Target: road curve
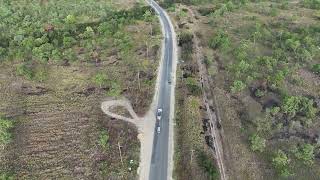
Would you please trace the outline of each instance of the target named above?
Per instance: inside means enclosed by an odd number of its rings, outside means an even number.
[[[162,108],[163,112],[161,121],[157,121],[155,126],[154,133],[153,142],[152,153],[149,176],[149,180],[163,180],[172,179],[172,173],[173,139],[173,125],[174,103],[175,71],[176,73],[176,46],[174,29],[169,17],[166,13],[156,2],[152,0],[148,0],[148,2],[158,15],[161,23],[162,29],[164,36],[163,56],[162,67],[160,75],[160,85],[158,86],[158,90],[159,94],[157,100],[157,108]],[[156,130],[159,125],[162,131],[158,134]],[[168,83],[170,79],[171,83]]]

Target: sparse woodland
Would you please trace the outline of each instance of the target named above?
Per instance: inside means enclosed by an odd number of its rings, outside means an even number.
[[[137,176],[136,172],[139,162],[139,144],[136,130],[132,125],[109,118],[101,112],[100,103],[107,97],[126,97],[132,102],[135,109],[139,114],[144,114],[152,99],[157,66],[159,61],[161,34],[159,23],[152,9],[144,3],[134,1],[60,0],[23,1],[19,0],[12,1],[0,0],[0,157],[0,179],[133,179]],[[121,149],[122,157],[118,156]]]
[[[244,1],[221,0],[201,1],[173,1],[167,0],[162,3],[175,19],[183,39],[187,39],[186,31],[195,33],[200,40],[204,57],[203,62],[214,85],[211,87],[222,112],[222,125],[225,135],[224,140],[226,151],[231,157],[226,162],[227,168],[231,169],[230,176],[242,179],[263,179],[269,176],[274,178],[315,179],[320,176],[319,156],[320,148],[319,142],[320,130],[320,78],[319,74],[320,52],[320,25],[319,21],[320,1],[314,0],[288,1],[266,0]],[[192,65],[187,68],[182,68],[183,78],[191,92],[196,92],[197,85],[199,89],[198,77],[192,75]],[[188,43],[181,45],[182,51],[181,59],[187,62],[193,52],[188,50]],[[195,16],[193,21],[189,8],[193,11]],[[190,54],[183,53],[185,48]],[[243,162],[252,162],[247,164]]]

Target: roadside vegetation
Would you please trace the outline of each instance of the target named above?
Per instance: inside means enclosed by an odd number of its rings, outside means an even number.
[[[212,81],[212,92],[216,97],[216,103],[220,106],[222,125],[224,132],[223,142],[226,156],[226,167],[232,169],[229,176],[244,179],[262,179],[269,177],[275,179],[283,178],[304,179],[315,179],[320,176],[319,155],[319,138],[320,78],[319,74],[320,50],[320,25],[318,17],[319,9],[319,2],[315,0],[287,1],[234,1],[230,0],[194,1],[181,1],[171,4],[167,1],[167,7],[172,9],[172,15],[181,31],[187,30],[196,34],[199,40],[208,74]],[[195,77],[189,84],[196,84],[199,78]],[[185,68],[183,73],[190,69]]]
[[[135,179],[137,175],[137,169],[139,165],[139,143],[136,129],[131,125],[106,116],[102,112],[100,108],[101,102],[106,98],[126,97],[131,101],[138,114],[143,114],[149,106],[153,96],[153,92],[160,51],[161,34],[158,21],[152,9],[143,2],[130,1],[91,0],[23,1],[12,1],[0,0],[0,104],[0,111],[3,115],[0,120],[0,179]]]
[[[199,108],[203,106],[201,99],[201,85],[198,81],[199,75],[197,71],[197,63],[195,58],[193,57],[194,53],[194,45],[193,41],[194,35],[189,30],[184,30],[179,33],[178,38],[178,44],[181,49],[181,60],[183,61],[180,65],[177,74],[177,80],[176,111],[176,146],[174,158],[175,164],[174,177],[178,179],[190,180],[195,179],[207,179],[214,180],[219,178],[219,173],[215,166],[215,164],[211,155],[212,151],[206,144],[206,143],[202,126],[202,119],[205,113]]]

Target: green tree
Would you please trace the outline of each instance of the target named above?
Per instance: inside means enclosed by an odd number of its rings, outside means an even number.
[[[266,146],[266,140],[258,135],[256,134],[254,134],[249,137],[250,144],[250,148],[254,151],[263,152]]]
[[[274,157],[272,159],[272,163],[276,170],[281,176],[286,177],[290,176],[291,174],[289,170],[289,162],[290,162],[287,156],[282,150],[278,150]]]

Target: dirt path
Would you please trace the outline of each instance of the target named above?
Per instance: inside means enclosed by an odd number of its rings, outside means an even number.
[[[137,127],[138,131],[138,138],[141,143],[140,158],[140,162],[138,170],[139,179],[144,180],[149,176],[149,171],[151,159],[152,147],[154,128],[156,119],[154,114],[155,106],[153,102],[149,110],[144,117],[138,117],[136,113],[135,113],[129,100],[124,98],[122,99],[113,99],[102,102],[101,107],[102,111],[107,115],[113,118],[129,122],[133,124]],[[115,107],[123,107],[128,111],[132,118],[122,116],[115,113],[111,112],[111,108]]]
[[[126,121],[136,125],[137,129],[138,127],[139,132],[142,131],[142,125],[143,119],[140,119],[134,111],[129,100],[125,99],[121,99],[119,100],[109,100],[105,101],[101,104],[101,108],[104,113],[113,118],[117,118],[115,119]],[[111,112],[111,108],[113,108],[114,107],[124,107],[130,114],[132,118],[122,116],[115,113]]]

